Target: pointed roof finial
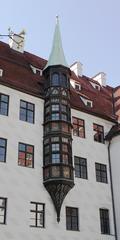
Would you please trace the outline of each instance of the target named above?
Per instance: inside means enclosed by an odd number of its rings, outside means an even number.
[[[56,25],[54,35],[52,49],[51,53],[49,57],[49,59],[47,63],[47,64],[44,69],[45,69],[49,66],[60,65],[67,67],[68,69],[69,67],[67,63],[64,55],[64,50],[63,52],[61,37],[59,23],[59,17],[57,14],[56,19]]]
[[[60,23],[59,22],[59,15],[56,15],[56,24]]]

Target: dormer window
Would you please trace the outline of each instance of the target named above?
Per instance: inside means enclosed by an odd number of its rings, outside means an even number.
[[[100,85],[99,85],[95,83],[90,81],[90,82],[93,87],[94,88],[99,91],[100,91]]]
[[[31,65],[30,65],[32,70],[34,74],[36,74],[40,76],[42,76],[42,70]]]
[[[87,101],[86,104],[86,106],[91,108],[92,106],[92,101]]]
[[[41,76],[41,70],[40,69],[36,69],[36,74]]]
[[[80,91],[81,89],[81,85],[77,83],[75,83],[75,89],[76,91]]]
[[[94,107],[93,106],[93,102],[90,100],[84,97],[80,96],[80,98],[83,102],[85,105],[86,106],[90,108]]]

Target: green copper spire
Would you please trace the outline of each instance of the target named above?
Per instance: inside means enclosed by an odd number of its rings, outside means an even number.
[[[47,63],[47,64],[44,69],[45,69],[49,66],[60,65],[67,67],[69,67],[67,63],[64,55],[64,50],[63,52],[61,37],[59,23],[59,19],[57,15],[56,20],[56,25],[54,35],[52,49],[51,53],[49,57],[49,59]]]

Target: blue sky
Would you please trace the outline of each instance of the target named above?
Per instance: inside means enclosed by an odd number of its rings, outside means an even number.
[[[24,28],[26,31],[26,37],[25,50],[47,59],[50,53],[55,25],[55,16],[59,15],[60,19],[60,23],[63,46],[67,61],[69,65],[78,60],[83,64],[83,74],[91,77],[101,71],[105,72],[107,75],[107,84],[113,86],[120,85],[120,76],[119,72],[120,66],[120,0],[18,0],[3,0],[0,5],[0,34],[7,34],[9,26],[14,32],[19,33]],[[7,42],[9,39],[1,38],[0,40]]]

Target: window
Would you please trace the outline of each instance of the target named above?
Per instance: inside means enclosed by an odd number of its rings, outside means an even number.
[[[99,182],[107,183],[108,182],[107,179],[107,169],[106,165],[98,163],[95,163],[96,173],[96,181]]]
[[[48,146],[45,146],[45,154],[48,154],[50,150],[50,145],[46,145]]]
[[[66,207],[66,229],[69,230],[75,230],[75,231],[79,230],[78,223],[78,208]]]
[[[55,97],[51,99],[51,102],[54,103],[59,103],[60,99],[59,98],[55,98]]]
[[[33,227],[37,227],[44,228],[45,226],[45,204],[41,203],[33,202],[31,202],[31,205],[32,209],[30,210],[31,216],[30,221],[31,219],[31,223],[30,226]]]
[[[59,84],[59,74],[58,73],[54,73],[52,76],[52,81],[51,79],[52,86],[58,86]]]
[[[81,85],[76,83],[75,84],[75,89],[76,91],[80,91],[81,89]]]
[[[73,134],[74,136],[78,136],[82,138],[85,138],[85,131],[84,120],[73,117]]]
[[[67,87],[67,78],[65,74],[62,74],[61,79],[61,84],[63,87]]]
[[[8,95],[0,94],[0,113],[1,115],[5,115],[8,116],[8,112],[9,102],[9,96]]]
[[[59,137],[52,137],[51,140],[51,142],[59,142]]]
[[[50,111],[50,106],[47,106],[45,109],[45,113],[48,114]]]
[[[52,163],[60,163],[60,154],[59,153],[56,153],[52,154]]]
[[[100,86],[99,85],[95,85],[95,89],[99,90],[100,92]]]
[[[103,126],[101,126],[97,124],[94,123],[93,125],[93,129],[95,133],[94,136],[94,141],[101,142],[99,143],[104,143],[104,130]]]
[[[22,143],[19,143],[19,147],[18,160],[18,165],[23,166],[30,167],[28,168],[33,168],[34,166],[34,146]]]
[[[68,164],[68,155],[66,154],[62,154],[62,160],[64,164]]]
[[[62,144],[62,150],[63,152],[67,152],[68,154],[68,145],[66,144]]]
[[[6,213],[7,203],[7,199],[2,197],[0,197],[0,224],[6,224]]]
[[[57,151],[59,151],[59,144],[55,143],[57,144],[52,144],[52,152]]]
[[[52,116],[52,120],[59,120],[59,113],[53,113]]]
[[[92,101],[86,101],[86,106],[90,108],[92,107]]]
[[[34,104],[21,100],[20,101],[20,120],[29,122],[30,123],[34,123],[34,107],[35,109]]]
[[[52,177],[60,177],[60,167],[58,166],[52,166],[51,171],[52,169]]]
[[[70,178],[70,168],[65,166],[63,168],[63,176],[66,178]]]
[[[63,121],[67,121],[67,115],[66,114],[62,114],[61,117]]]
[[[57,131],[61,128],[60,127],[59,123],[52,122],[51,125],[51,130],[53,131]]]
[[[0,138],[0,162],[6,162],[6,154],[7,144],[7,140],[2,138]]]
[[[100,214],[100,218],[101,232],[103,234],[110,234],[110,230],[109,217],[109,210],[107,209],[99,209]]]
[[[63,133],[64,132],[68,132],[69,131],[68,124],[62,122],[61,126],[62,128]]]
[[[52,111],[59,111],[59,104],[52,104]]]
[[[67,106],[65,105],[61,105],[61,111],[63,112],[67,112]]]
[[[75,177],[86,179],[87,179],[87,160],[85,158],[77,157],[75,155],[74,159],[75,169]]]

